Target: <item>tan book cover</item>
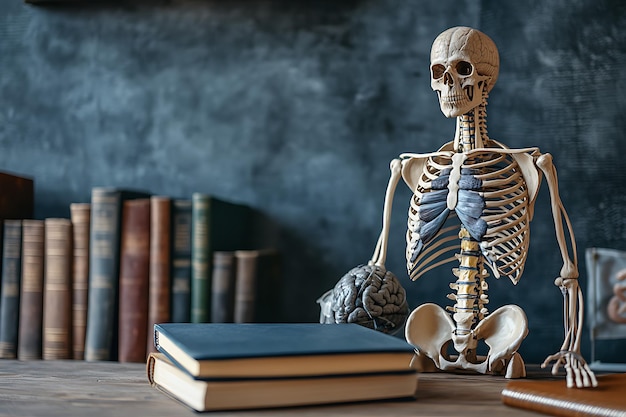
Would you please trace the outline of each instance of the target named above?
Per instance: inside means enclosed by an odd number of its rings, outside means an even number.
[[[18,359],[24,360],[42,359],[42,329],[43,307],[44,259],[44,220],[23,220],[22,273],[20,303],[19,330]]]
[[[72,358],[72,341],[71,336],[72,322],[72,226],[69,219],[61,218],[47,218],[45,222],[45,243],[44,294],[42,354],[43,358],[52,360]]]
[[[73,299],[72,320],[73,358],[79,360],[84,359],[84,353],[87,313],[88,286],[89,276],[89,236],[91,207],[90,203],[72,203],[70,206],[70,218],[72,223],[73,235],[73,258],[72,262],[73,280]]]

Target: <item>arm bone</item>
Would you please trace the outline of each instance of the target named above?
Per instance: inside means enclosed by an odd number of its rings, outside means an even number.
[[[549,187],[553,217],[557,238],[563,261],[563,266],[560,272],[560,277],[555,280],[555,285],[559,286],[563,294],[564,300],[564,319],[565,337],[560,352],[549,356],[541,366],[545,367],[551,361],[555,361],[552,371],[556,373],[560,365],[564,365],[567,374],[566,378],[568,387],[577,386],[577,387],[596,386],[597,380],[585,361],[580,354],[580,347],[583,318],[583,306],[582,292],[577,281],[578,275],[576,245],[572,226],[559,196],[557,174],[550,154],[544,154],[537,158],[537,165],[544,174]],[[567,227],[573,253],[573,260],[569,255],[563,221]]]
[[[393,159],[390,164],[391,175],[388,184],[385,196],[383,214],[383,219],[382,230],[380,235],[373,255],[370,263],[383,268],[385,263],[387,254],[388,238],[390,226],[393,199],[397,185],[401,176],[401,159]]]

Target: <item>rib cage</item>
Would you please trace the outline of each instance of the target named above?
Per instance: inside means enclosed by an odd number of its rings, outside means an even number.
[[[529,241],[529,225],[534,201],[530,197],[527,185],[514,153],[507,150],[491,149],[480,149],[467,153],[467,157],[460,167],[464,170],[471,170],[473,177],[482,182],[477,192],[485,203],[480,218],[486,222],[487,227],[480,244],[485,261],[490,267],[496,277],[507,276],[516,284],[520,278],[526,261]],[[456,260],[459,249],[458,233],[460,228],[461,221],[454,211],[450,211],[445,221],[440,224],[430,220],[423,207],[434,205],[429,201],[434,200],[428,193],[441,192],[441,187],[437,187],[438,182],[452,167],[452,152],[439,152],[428,157],[413,191],[408,215],[407,246],[406,255],[408,271],[411,279],[415,280],[434,268]],[[435,233],[431,232],[433,228],[438,228]],[[429,204],[424,205],[425,199]]]

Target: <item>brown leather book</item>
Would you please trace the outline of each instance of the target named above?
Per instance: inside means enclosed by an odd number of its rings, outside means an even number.
[[[509,406],[535,411],[556,416],[626,416],[626,373],[618,373],[597,376],[598,386],[593,388],[567,388],[566,383],[562,378],[555,380],[516,380],[508,382],[506,387],[502,392],[502,402]]]
[[[72,229],[70,219],[58,218],[47,218],[45,222],[45,249],[43,323],[42,354],[43,360],[72,359],[72,341],[71,337],[72,319]]]
[[[232,323],[234,319],[234,298],[236,270],[235,253],[231,251],[216,251],[213,253],[211,302],[211,321],[215,323]]]
[[[72,312],[73,326],[73,358],[79,360],[84,359],[84,354],[87,314],[88,285],[89,275],[89,238],[91,205],[88,203],[72,203],[70,206],[70,217],[73,227],[73,308]]]
[[[279,252],[271,248],[258,250],[243,250],[235,251],[236,265],[236,276],[234,310],[234,323],[275,322],[281,320],[280,301],[281,273]]]
[[[44,265],[44,220],[23,220],[22,260],[22,273],[20,302],[18,360],[33,360],[42,358],[42,335],[43,301]]]
[[[236,279],[234,309],[234,319],[235,323],[250,323],[255,321],[256,288],[257,284],[257,263],[259,252],[255,250],[240,250],[235,252],[236,262]]]
[[[120,240],[120,272],[119,295],[118,358],[119,362],[144,362],[146,358],[146,342],[148,326],[148,291],[150,255],[150,199],[127,200],[123,204],[122,220]]]
[[[152,196],[151,201],[150,269],[149,290],[148,337],[143,341],[147,344],[147,352],[156,352],[153,340],[153,324],[169,322],[171,313],[170,305],[171,295],[170,275],[171,271],[171,236],[171,198],[163,196]]]

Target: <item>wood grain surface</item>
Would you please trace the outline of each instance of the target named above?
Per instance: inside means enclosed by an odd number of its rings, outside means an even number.
[[[149,385],[144,365],[135,363],[64,361],[25,361],[1,360],[0,365],[0,416],[35,416],[59,417],[86,416],[91,417],[114,416],[150,417],[169,416],[193,416],[197,414]],[[500,393],[507,382],[503,377],[460,374],[424,373],[419,376],[417,400],[383,401],[349,404],[239,412],[209,413],[213,416],[310,416],[315,417],[342,416],[444,416],[461,415],[465,417],[493,415],[528,416],[537,414],[505,406],[501,403]]]

